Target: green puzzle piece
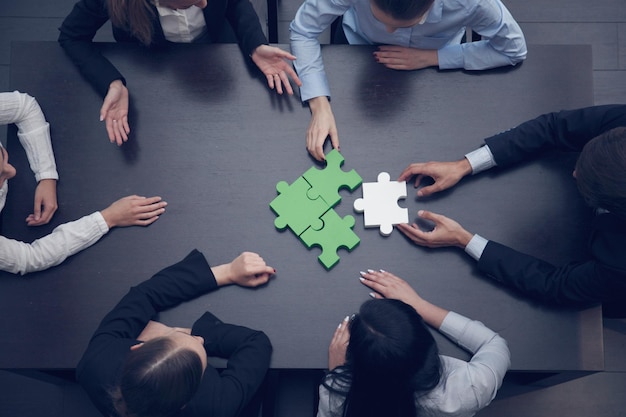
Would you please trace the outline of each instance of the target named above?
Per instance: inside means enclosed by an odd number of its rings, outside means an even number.
[[[318,259],[327,269],[331,269],[339,260],[337,253],[338,248],[345,248],[351,250],[361,242],[352,229],[355,222],[353,217],[348,215],[342,219],[332,208],[340,202],[341,198],[338,191],[342,188],[346,188],[353,192],[362,183],[362,179],[355,170],[344,172],[341,168],[344,162],[343,156],[337,151],[333,149],[326,157],[326,167],[322,170],[312,167],[290,185],[284,181],[277,183],[276,188],[279,195],[271,201],[270,206],[277,216],[274,222],[276,228],[282,230],[289,227],[309,249],[314,246],[322,247],[322,252]]]
[[[340,259],[337,254],[337,250],[343,247],[350,251],[360,243],[359,237],[354,233],[352,229],[355,223],[354,217],[349,215],[342,218],[337,214],[335,210],[330,209],[320,218],[323,222],[323,227],[318,229],[311,227],[305,230],[299,237],[309,249],[314,246],[318,246],[322,249],[322,253],[318,256],[318,260],[329,270],[337,264]]]
[[[313,200],[321,197],[331,208],[339,203],[341,199],[338,190],[342,188],[346,188],[353,191],[362,184],[362,179],[358,173],[353,169],[350,171],[343,171],[341,168],[345,160],[339,151],[333,149],[326,157],[326,167],[321,170],[313,166],[302,175],[311,187],[308,193],[308,197]]]
[[[287,226],[298,236],[311,226],[318,228],[322,228],[323,224],[320,218],[331,207],[321,198],[311,199],[306,195],[310,188],[309,183],[302,177],[300,177],[290,185],[284,181],[279,182],[276,186],[277,191],[279,194],[270,204],[271,209],[278,215],[274,222],[276,228],[283,231]]]

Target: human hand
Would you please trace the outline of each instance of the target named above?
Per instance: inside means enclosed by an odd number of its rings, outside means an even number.
[[[279,94],[283,94],[283,85],[288,94],[293,95],[293,90],[289,81],[289,77],[300,87],[302,84],[291,64],[288,60],[292,61],[297,58],[289,53],[278,48],[267,45],[261,45],[254,50],[251,57],[253,61],[266,77],[270,89],[275,89]]]
[[[128,90],[120,79],[114,81],[110,84],[109,89],[100,111],[100,121],[105,121],[107,131],[111,143],[115,142],[119,146],[128,140],[128,135],[130,131],[128,120],[129,97]]]
[[[34,212],[25,219],[28,226],[39,226],[49,223],[49,222],[58,208],[57,201],[56,185],[57,181],[54,179],[42,179],[38,184],[35,191],[34,204]]]
[[[423,210],[418,211],[418,217],[434,222],[435,226],[433,230],[428,232],[420,230],[417,224],[399,224],[395,226],[415,243],[422,246],[433,248],[452,246],[465,248],[474,235],[464,229],[460,224],[453,220],[442,215]]]
[[[276,270],[272,267],[267,265],[261,256],[252,252],[243,252],[229,264],[223,265],[214,269],[214,274],[219,285],[235,284],[248,287],[255,287],[267,283],[271,275],[275,274]]]
[[[159,216],[164,213],[167,202],[161,200],[163,199],[157,196],[148,198],[135,195],[131,195],[118,200],[102,211],[101,212],[109,228],[118,227],[135,226],[147,226],[158,220]]]
[[[421,298],[411,286],[404,280],[391,273],[382,270],[376,271],[370,269],[366,272],[360,272],[360,282],[375,291],[369,295],[375,298],[381,298],[396,299],[404,302],[410,305],[417,303]]]
[[[346,316],[335,331],[329,347],[328,358],[329,370],[332,370],[337,367],[345,364],[346,360],[346,355],[348,343],[349,343],[350,335],[349,329],[350,317]]]
[[[313,98],[308,101],[312,114],[310,123],[307,129],[306,137],[307,149],[314,158],[319,161],[325,160],[323,147],[327,137],[330,136],[331,142],[333,148],[339,150],[339,140],[335,121],[330,104],[327,97],[323,96]]]
[[[382,45],[373,54],[376,62],[380,63],[391,69],[402,70],[413,70],[420,69],[432,66],[438,66],[438,59],[437,50],[428,50],[392,45]]]
[[[472,172],[471,166],[466,158],[453,162],[438,162],[416,163],[410,164],[399,176],[398,181],[405,181],[416,175],[414,186],[417,188],[424,177],[430,177],[435,181],[434,184],[421,188],[417,193],[417,197],[424,197],[444,190],[452,187],[458,183],[462,178]]]

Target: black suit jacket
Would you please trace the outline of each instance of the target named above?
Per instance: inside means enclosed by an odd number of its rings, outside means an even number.
[[[80,0],[73,8],[60,27],[59,42],[74,63],[83,75],[104,98],[112,81],[119,79],[126,82],[121,73],[102,55],[92,41],[97,31],[109,20],[109,16],[105,0]],[[249,57],[257,46],[268,43],[264,35],[257,15],[249,0],[210,0],[203,12],[207,26],[208,36],[201,40],[209,43],[226,42],[233,42],[228,37],[228,33],[234,33],[244,53]],[[159,47],[169,43],[165,38],[160,23],[156,7],[152,6],[154,12],[153,27],[153,42],[151,47]],[[113,35],[118,42],[139,42],[126,28],[113,26]]]
[[[491,241],[487,245],[478,263],[479,269],[494,279],[510,285],[536,299],[560,305],[583,306],[602,302],[605,316],[626,316],[626,220],[610,213],[596,215],[592,225],[592,231],[589,240],[589,258],[557,266]],[[580,151],[587,142],[602,133],[618,126],[626,126],[626,105],[605,105],[542,115],[515,128],[486,139],[488,145],[498,166],[502,167],[510,165],[547,150],[556,149]]]
[[[116,416],[108,392],[116,383],[121,368],[132,346],[138,343],[137,337],[149,321],[159,312],[204,294],[217,288],[217,284],[206,259],[195,249],[182,261],[161,271],[148,280],[130,289],[129,293],[107,314],[98,327],[77,367],[78,380],[102,414],[108,417]],[[268,369],[272,347],[264,333],[243,327],[223,323],[210,313],[206,313],[192,326],[192,334],[202,336],[205,342],[204,347],[209,356],[228,358],[227,368],[221,372],[208,365],[204,373],[200,387],[189,403],[181,412],[181,416],[225,417],[238,415],[258,390]]]

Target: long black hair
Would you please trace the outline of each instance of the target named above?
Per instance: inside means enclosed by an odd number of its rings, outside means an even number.
[[[415,394],[429,392],[438,384],[441,377],[441,364],[436,343],[420,315],[410,306],[399,300],[383,299],[366,301],[350,324],[350,339],[346,356],[346,364],[330,372],[325,378],[323,385],[333,393],[345,396],[343,415],[347,417],[415,417],[418,413],[415,402]]]

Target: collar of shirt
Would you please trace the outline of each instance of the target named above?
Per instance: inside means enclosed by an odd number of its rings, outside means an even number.
[[[158,12],[161,25],[165,37],[169,42],[186,43],[190,43],[201,36],[206,30],[206,23],[202,9],[196,6],[192,6],[186,9],[173,9],[160,6],[158,0],[154,2]]]

